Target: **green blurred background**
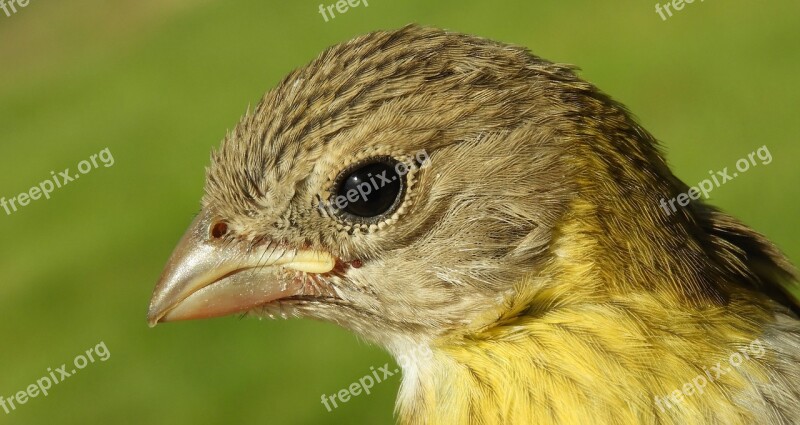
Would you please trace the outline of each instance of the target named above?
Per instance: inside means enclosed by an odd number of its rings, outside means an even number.
[[[145,313],[150,293],[172,248],[198,208],[208,154],[238,118],[287,72],[310,61],[325,47],[364,32],[418,22],[523,45],[542,57],[581,66],[582,75],[628,106],[663,143],[676,173],[691,185],[766,144],[774,159],[770,165],[760,165],[714,191],[711,200],[776,241],[795,262],[800,258],[800,232],[794,222],[800,209],[798,122],[800,3],[793,1],[747,2],[695,1],[664,23],[654,11],[655,2],[529,2],[372,0],[326,23],[318,12],[319,2],[176,0],[73,0],[69,2],[32,1],[10,18],[0,12],[0,196],[12,197],[45,179],[108,147],[116,160],[114,167],[99,169],[9,216],[0,209],[0,339],[0,395],[8,397],[103,340],[112,354],[108,361],[94,364],[7,415],[0,409],[0,423],[19,424],[341,424],[390,424],[398,376],[328,413],[320,402],[321,393],[332,394],[389,360],[389,356],[333,325],[308,321],[276,321],[229,318],[146,327]]]

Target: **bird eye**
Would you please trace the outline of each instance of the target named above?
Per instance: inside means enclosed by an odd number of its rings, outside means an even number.
[[[373,223],[393,211],[398,207],[405,189],[404,175],[409,171],[407,165],[390,157],[381,157],[362,162],[342,172],[337,180],[331,199],[331,206],[352,220],[358,222]]]

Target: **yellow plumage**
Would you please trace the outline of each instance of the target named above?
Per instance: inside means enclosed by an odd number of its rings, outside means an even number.
[[[761,337],[765,325],[773,321],[764,305],[755,304],[749,292],[732,290],[727,306],[711,305],[689,309],[669,291],[668,276],[664,276],[663,291],[633,295],[611,289],[597,266],[581,259],[592,258],[586,250],[593,245],[579,237],[564,238],[556,250],[561,253],[536,281],[521,282],[513,299],[485,317],[475,329],[458,336],[436,341],[433,357],[424,362],[414,383],[403,382],[415,388],[401,391],[399,411],[402,424],[679,424],[710,423],[751,424],[760,422],[746,406],[730,404],[731,393],[748,389],[754,378],[769,386],[769,354],[755,355],[704,388],[705,394],[684,397],[678,408],[658,407],[655,396],[663,399],[715,365],[723,362]],[[568,229],[565,234],[580,235],[579,229]]]

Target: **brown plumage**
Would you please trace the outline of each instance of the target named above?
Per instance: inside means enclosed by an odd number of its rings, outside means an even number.
[[[465,35],[412,26],[399,30],[368,34],[328,49],[310,64],[291,73],[246,116],[212,156],[201,213],[172,257],[151,302],[150,323],[248,311],[255,314],[288,314],[336,322],[401,357],[423,346],[432,353],[406,364],[398,404],[402,424],[663,423],[800,423],[800,324],[792,309],[797,286],[792,266],[769,241],[731,217],[698,201],[667,215],[658,203],[688,189],[668,168],[651,135],[637,124],[623,107],[577,76],[571,67],[546,61],[520,48]],[[408,169],[397,186],[376,187],[368,202],[352,201],[343,208],[327,208],[348,185],[373,175],[359,170],[380,170],[400,163]],[[668,396],[711,366],[748,347],[765,348],[696,393],[672,402]],[[353,213],[376,205],[389,207],[373,217]]]

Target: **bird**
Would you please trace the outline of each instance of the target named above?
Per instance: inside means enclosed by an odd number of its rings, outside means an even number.
[[[200,211],[173,252],[154,290],[148,312],[149,324],[238,314],[308,318],[337,324],[404,361],[394,416],[403,424],[800,424],[800,328],[797,271],[776,245],[737,219],[699,198],[668,212],[659,204],[690,189],[670,170],[659,142],[618,102],[578,75],[579,68],[539,58],[526,48],[453,31],[413,24],[401,28],[371,32],[328,48],[307,65],[294,70],[247,112],[211,154]]]

